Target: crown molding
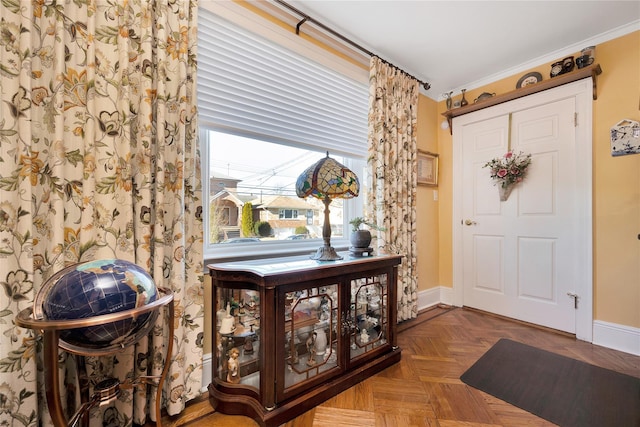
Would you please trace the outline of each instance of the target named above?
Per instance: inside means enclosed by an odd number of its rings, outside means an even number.
[[[452,89],[455,94],[463,88],[470,90],[488,85],[499,80],[526,72],[542,64],[549,63],[561,58],[575,53],[587,46],[593,46],[640,30],[640,19],[630,23],[581,41],[543,55],[502,71],[463,85],[457,88]],[[444,97],[439,93],[435,98],[431,98],[437,101],[443,101]]]

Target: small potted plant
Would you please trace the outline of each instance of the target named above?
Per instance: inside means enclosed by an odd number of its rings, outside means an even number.
[[[367,229],[363,229],[362,226],[366,226],[372,229],[384,231],[384,228],[380,227],[373,223],[367,220],[363,217],[355,217],[349,221],[352,227],[352,232],[350,238],[351,245],[355,248],[369,248],[370,243],[372,239],[371,232]]]

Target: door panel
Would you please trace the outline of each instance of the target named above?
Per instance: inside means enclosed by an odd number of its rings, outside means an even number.
[[[462,176],[463,180],[462,213],[465,220],[462,235],[462,246],[464,286],[463,295],[464,305],[569,332],[575,332],[575,313],[572,300],[567,296],[567,292],[573,292],[572,271],[577,268],[574,243],[576,230],[570,219],[575,216],[575,132],[574,123],[575,103],[573,99],[565,99],[525,110],[469,124],[463,127]],[[507,201],[500,202],[497,188],[490,179],[488,169],[482,166],[492,158],[504,155],[510,148],[515,152],[531,153],[532,161],[524,181],[515,187]]]
[[[519,297],[544,302],[554,302],[555,298],[555,288],[556,282],[554,273],[558,267],[556,264],[556,250],[555,252],[556,239],[536,238],[522,237],[518,239],[518,251],[519,255],[518,272],[518,293]],[[538,262],[533,263],[528,260],[534,259]]]
[[[532,163],[529,169],[530,174],[525,184],[519,186],[519,191],[521,196],[518,200],[519,204],[518,208],[521,216],[537,215],[547,215],[551,216],[556,214],[557,189],[555,185],[557,173],[557,157],[556,153],[545,153],[532,156]]]
[[[475,280],[473,282],[476,289],[504,294],[504,279],[502,266],[504,239],[499,236],[475,236],[473,252],[475,257],[474,260]]]

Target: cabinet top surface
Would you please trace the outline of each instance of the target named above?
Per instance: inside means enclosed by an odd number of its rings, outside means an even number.
[[[365,257],[351,257],[347,251],[339,254],[344,258],[341,260],[329,261],[319,261],[311,259],[307,256],[302,256],[260,259],[244,261],[218,263],[208,264],[208,268],[212,271],[228,272],[233,271],[240,271],[251,272],[263,277],[266,276],[323,269],[329,269],[337,267],[346,267],[361,264],[378,263],[386,261],[393,265],[400,264],[402,256],[398,255],[377,255]]]

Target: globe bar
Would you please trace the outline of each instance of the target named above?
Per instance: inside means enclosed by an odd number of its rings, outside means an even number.
[[[158,298],[158,292],[154,281],[146,271],[134,263],[119,259],[107,259],[86,262],[66,267],[47,280],[40,291],[33,312],[38,318],[42,314],[45,320],[62,320],[81,319],[138,308],[153,302]],[[157,316],[157,311],[132,316],[119,321],[81,328],[60,330],[60,338],[70,347],[80,347],[84,349],[93,349],[122,348],[135,339],[147,334]],[[41,314],[39,306],[41,301]]]
[[[174,296],[171,289],[156,286],[150,275],[136,264],[121,259],[108,259],[85,262],[68,266],[54,274],[45,282],[36,295],[33,306],[20,311],[15,319],[16,325],[32,329],[43,336],[43,352],[46,398],[52,423],[56,427],[75,426],[93,407],[109,403],[119,396],[121,388],[131,388],[137,384],[151,384],[156,386],[156,425],[161,427],[161,408],[163,384],[167,376],[173,347]],[[79,356],[98,356],[111,354],[137,342],[149,333],[157,318],[159,309],[165,306],[169,309],[165,319],[168,327],[168,336],[166,340],[166,356],[161,376],[141,376],[135,380],[128,379],[123,383],[114,378],[107,378],[94,386],[91,398],[87,400],[89,388],[80,390],[81,404],[69,421],[66,417],[59,386],[58,354],[59,348]]]

